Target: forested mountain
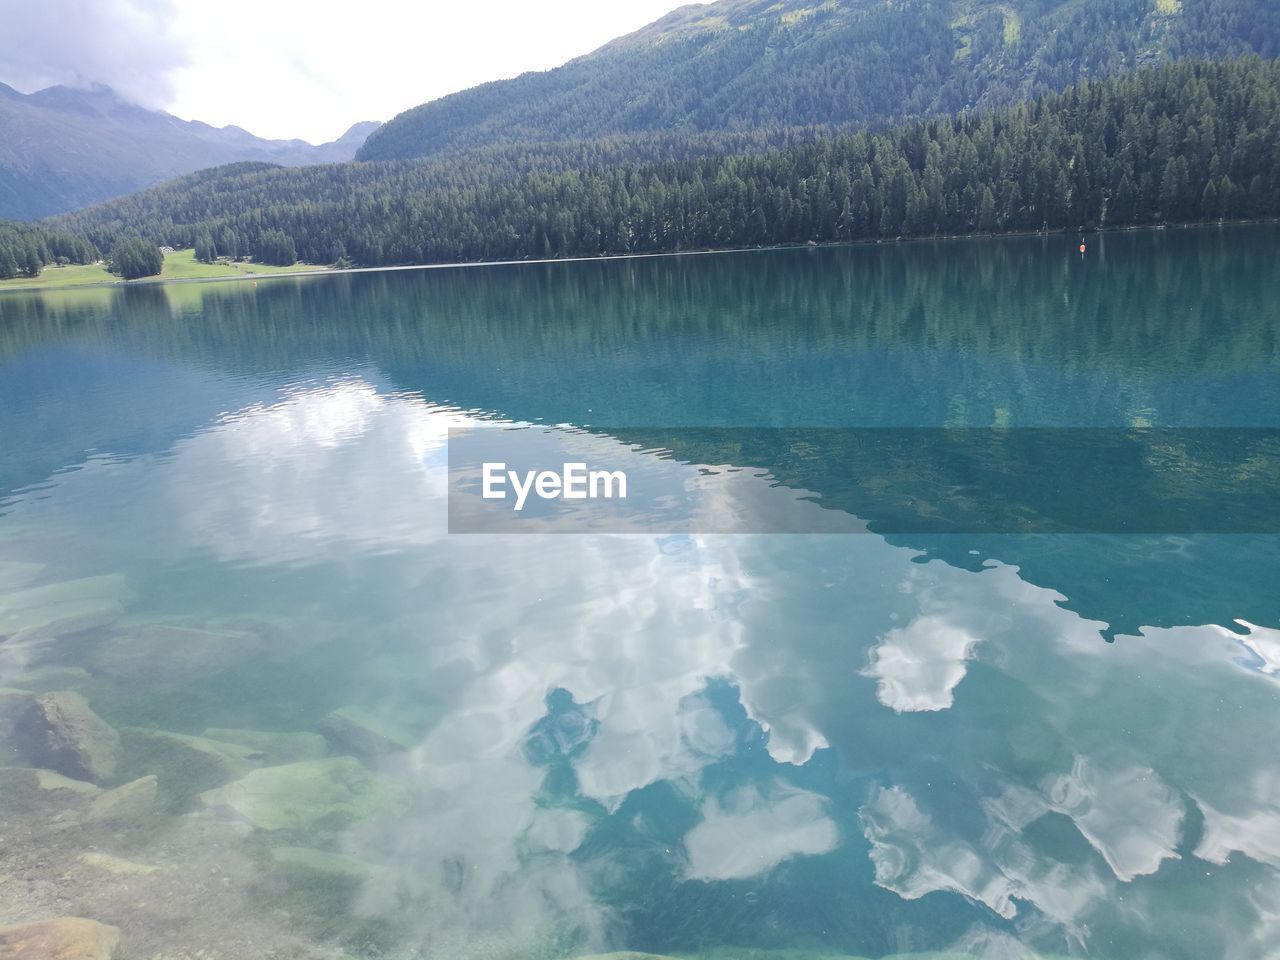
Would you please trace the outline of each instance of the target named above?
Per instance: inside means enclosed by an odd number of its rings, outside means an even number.
[[[349,161],[377,123],[357,124],[338,140],[318,147],[299,140],[263,140],[235,126],[218,128],[138,107],[122,100],[106,86],[78,89],[56,86],[27,95],[0,83],[0,218],[33,219],[83,207],[198,169],[243,160],[259,160],[291,165]]]
[[[754,130],[803,126],[880,126],[893,121],[1008,104],[1060,90],[1081,79],[1102,77],[1170,57],[1226,58],[1249,53],[1280,56],[1280,4],[1273,0],[720,0],[711,4],[684,7],[641,30],[556,69],[487,84],[406,111],[371,135],[358,155],[361,160],[407,159],[484,146],[659,131],[698,132]]]
[[[767,149],[715,155],[676,151],[673,140],[650,142],[655,160],[622,159],[632,146],[613,154],[596,143],[546,147],[537,154],[500,150],[431,160],[286,168],[251,163],[198,173],[143,193],[52,221],[104,249],[131,232],[174,246],[198,245],[211,255],[249,255],[268,263],[348,261],[365,265],[593,255],[1011,230],[1066,228],[1280,216],[1280,62],[1248,57],[1229,61],[1184,61],[1082,83],[1035,101]]]

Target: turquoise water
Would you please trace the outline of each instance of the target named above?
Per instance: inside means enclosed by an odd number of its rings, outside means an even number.
[[[885,956],[943,950],[965,957],[1268,958],[1280,942],[1280,762],[1270,736],[1280,718],[1280,547],[1271,500],[1220,499],[1220,483],[1274,482],[1280,412],[1280,228],[1255,227],[1097,236],[1082,259],[1073,238],[993,240],[417,271],[0,296],[0,690],[0,923],[79,915],[119,926],[128,956],[246,955],[552,958],[630,949],[674,956]],[[1160,441],[1113,467],[1117,492],[1144,478],[1206,524],[1108,521],[1077,535],[970,518],[952,534],[863,514],[839,443],[813,454],[814,437],[923,427],[1141,432]],[[695,526],[657,533],[475,536],[449,532],[449,431],[548,426],[635,471],[709,480],[717,505],[746,520],[740,535]],[[121,740],[105,789],[155,774],[154,797],[126,816],[100,817],[90,791],[31,785],[18,768],[47,765],[13,727],[30,695],[78,692]],[[1056,503],[1055,491],[1013,504],[998,470],[966,488],[912,485],[924,468],[890,458],[863,493],[909,496],[918,517],[1005,497],[1004,521]],[[752,533],[752,523],[783,517],[783,528],[870,533]],[[944,479],[958,454],[937,454]]]

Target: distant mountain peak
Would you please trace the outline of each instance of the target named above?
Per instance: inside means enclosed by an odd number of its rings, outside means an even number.
[[[88,110],[98,112],[126,109],[141,110],[145,109],[121,97],[113,88],[101,83],[86,83],[81,85],[58,84],[41,89],[26,96],[28,101],[46,108],[59,109]]]
[[[0,143],[0,219],[33,219],[76,209],[139,190],[157,182],[205,168],[243,161],[262,161],[285,166],[348,161],[377,124],[357,123],[338,141],[315,146],[300,140],[266,140],[236,126],[216,127],[133,104],[105,83],[88,82],[81,84],[57,84],[27,95],[0,83],[0,128],[6,132]]]

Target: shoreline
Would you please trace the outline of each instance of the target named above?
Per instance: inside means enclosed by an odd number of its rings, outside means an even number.
[[[728,247],[538,259],[462,261],[442,263],[375,266],[340,269],[331,266],[212,277],[151,277],[134,280],[97,281],[84,283],[50,284],[32,283],[9,287],[0,282],[0,293],[43,293],[92,289],[122,289],[143,286],[240,282],[258,280],[408,271],[544,264],[576,263],[787,250],[822,249],[944,241],[1026,238],[1165,231],[1277,224],[1280,218],[1265,219],[1226,220],[1097,227],[1089,229],[1065,229],[909,236],[828,242],[787,243],[745,247]]]

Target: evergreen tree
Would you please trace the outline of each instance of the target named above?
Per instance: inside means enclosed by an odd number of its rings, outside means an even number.
[[[163,264],[163,255],[157,246],[139,237],[134,236],[121,239],[112,247],[108,260],[108,270],[126,280],[131,280],[160,274]]]
[[[194,257],[198,262],[207,263],[214,263],[217,259],[217,250],[209,233],[203,232],[197,236],[194,245]]]
[[[180,248],[207,234],[226,255],[228,239],[265,264],[332,263],[338,250],[359,265],[557,257],[831,240],[857,240],[996,230],[1068,229],[1280,214],[1280,63],[1248,58],[1219,62],[1185,61],[1079,85],[1027,104],[929,119],[869,133],[780,141],[734,133],[712,141],[703,135],[532,145],[416,161],[287,168],[248,163],[213,169],[25,231],[31,242],[0,231],[22,267],[29,247],[75,258],[131,234]]]

